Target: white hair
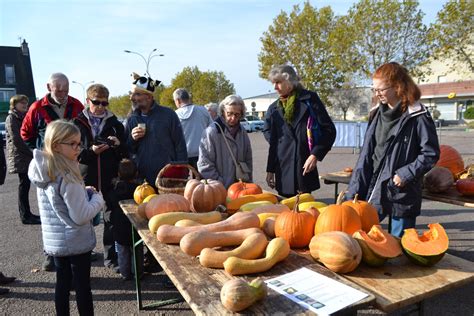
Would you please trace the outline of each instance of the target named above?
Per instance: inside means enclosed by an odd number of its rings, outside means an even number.
[[[55,73],[51,74],[48,80],[48,83],[51,84],[52,84],[59,81],[69,83],[67,76],[62,73],[58,72],[59,73]]]
[[[219,106],[220,110],[220,115],[224,117],[225,106],[230,105],[236,106],[240,106],[241,108],[241,115],[245,115],[246,111],[246,107],[244,102],[242,98],[238,95],[229,95],[222,101],[221,102]]]
[[[295,88],[301,85],[299,76],[297,74],[293,67],[289,65],[280,65],[273,67],[270,71],[268,77],[268,79],[272,82],[280,80],[289,81],[291,85]]]

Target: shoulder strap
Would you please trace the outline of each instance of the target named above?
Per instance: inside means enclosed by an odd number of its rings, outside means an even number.
[[[52,107],[49,105],[45,105],[47,106],[43,106],[43,107],[47,113],[51,120],[51,121],[55,121],[55,120],[59,119],[59,117]]]
[[[227,147],[230,153],[232,159],[234,163],[236,168],[238,168],[237,160],[236,159],[231,149],[227,139],[223,130],[221,126],[216,122],[213,123],[219,128],[221,132]]]

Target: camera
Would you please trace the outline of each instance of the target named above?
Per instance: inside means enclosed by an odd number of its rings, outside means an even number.
[[[106,144],[110,146],[110,147],[114,147],[115,146],[115,142],[113,140],[106,138],[104,138],[99,136],[95,138],[93,142],[93,145],[99,145]]]

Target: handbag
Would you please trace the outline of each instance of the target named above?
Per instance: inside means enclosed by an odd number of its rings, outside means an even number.
[[[234,154],[231,149],[227,139],[222,128],[219,124],[215,122],[215,124],[220,130],[224,139],[226,145],[230,153],[230,154],[235,166],[235,179],[238,180],[243,180],[241,181],[246,182],[250,181],[251,177],[251,170],[249,166],[248,166],[246,162],[238,162],[235,157]]]
[[[306,129],[307,135],[308,146],[310,153],[313,148],[318,142],[321,137],[321,129],[319,124],[315,113],[313,108],[310,103],[307,101],[303,103],[307,106],[309,113]]]

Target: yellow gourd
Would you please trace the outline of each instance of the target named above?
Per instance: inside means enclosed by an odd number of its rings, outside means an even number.
[[[239,208],[239,211],[246,212],[252,211],[254,209],[260,206],[267,205],[273,205],[273,203],[268,201],[256,201],[254,202],[250,202],[243,205]]]
[[[268,244],[268,241],[265,235],[261,233],[253,233],[245,238],[245,239],[240,246],[232,250],[228,251],[221,251],[210,248],[205,248],[201,250],[199,257],[200,264],[205,267],[212,268],[224,268],[223,264],[226,259],[230,257],[236,257],[244,259],[255,259],[260,257],[264,252]]]
[[[223,286],[221,290],[220,296],[221,302],[226,309],[232,312],[238,312],[243,310],[254,304],[256,301],[261,300],[265,298],[267,294],[267,287],[265,283],[262,279],[258,278],[248,283],[243,280],[235,278],[226,282]]]
[[[266,252],[265,258],[252,260],[248,259],[243,259],[235,257],[229,257],[224,263],[224,268],[226,272],[232,275],[252,274],[266,271],[270,269],[277,263],[283,260],[288,256],[290,252],[290,248],[289,244],[285,239],[281,238],[273,238],[269,243],[267,247]]]
[[[313,202],[314,201],[314,197],[309,193],[304,193],[299,195],[299,203],[309,202]],[[289,209],[293,209],[296,201],[296,196],[293,197],[285,199],[284,199],[279,203],[288,206]]]
[[[178,221],[174,224],[176,227],[186,227],[197,226],[201,226],[204,225],[200,223],[193,220],[187,219],[183,219]]]
[[[281,213],[259,213],[261,214],[257,214],[260,220],[260,228],[262,228],[264,223],[266,219],[271,218],[275,218]]]

